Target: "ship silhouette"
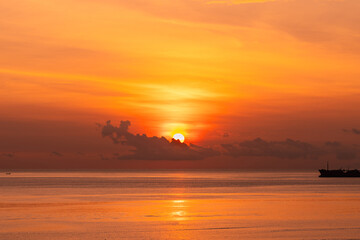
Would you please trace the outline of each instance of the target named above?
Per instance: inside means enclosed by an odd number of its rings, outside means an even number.
[[[350,169],[347,170],[343,169],[329,170],[329,165],[327,162],[327,169],[319,169],[320,174],[319,177],[360,177],[360,172],[358,169],[354,169],[350,170]]]

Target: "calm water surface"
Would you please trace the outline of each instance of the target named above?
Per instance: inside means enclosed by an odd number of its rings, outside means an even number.
[[[223,171],[219,172],[175,171],[113,172],[37,172],[15,172],[11,175],[0,174],[0,239],[13,240],[21,239],[32,240],[41,240],[45,239],[58,240],[82,239],[87,240],[138,239],[354,239],[360,239],[360,178],[326,179],[318,177],[318,172],[265,172]]]

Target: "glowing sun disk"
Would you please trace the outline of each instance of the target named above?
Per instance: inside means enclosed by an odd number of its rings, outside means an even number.
[[[184,142],[185,138],[181,133],[176,133],[175,135],[174,133],[173,139],[178,140],[182,143]]]

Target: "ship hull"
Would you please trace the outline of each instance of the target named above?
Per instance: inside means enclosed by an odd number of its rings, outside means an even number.
[[[320,172],[320,176],[318,177],[360,177],[360,171],[356,170],[358,169],[352,170],[341,170],[343,169],[336,170],[332,170],[320,169],[319,172]]]

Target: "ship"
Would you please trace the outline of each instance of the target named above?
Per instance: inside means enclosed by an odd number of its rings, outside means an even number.
[[[360,172],[358,169],[354,169],[350,170],[350,169],[347,170],[343,169],[329,170],[329,165],[327,162],[327,169],[319,169],[320,175],[319,177],[360,177]]]

